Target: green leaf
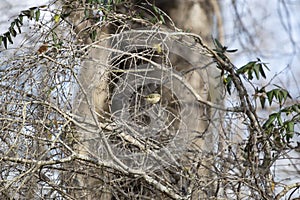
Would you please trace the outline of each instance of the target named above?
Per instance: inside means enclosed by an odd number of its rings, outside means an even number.
[[[223,49],[223,46],[218,39],[215,38],[214,40],[215,46],[219,49]]]
[[[245,65],[240,68],[236,71],[239,74],[243,74],[247,73],[248,79],[251,80],[253,79],[253,73],[255,73],[255,76],[259,81],[260,75],[264,78],[266,78],[265,72],[264,71],[263,66],[265,66],[265,64],[261,62],[259,58],[258,57],[258,61],[251,61],[249,62]],[[266,68],[268,69],[267,66]]]
[[[30,10],[24,10],[20,12],[26,16],[26,17],[30,18]]]
[[[277,119],[279,126],[283,126],[283,123],[280,113],[277,113]]]
[[[54,32],[52,32],[52,39],[55,45],[56,43],[57,45],[57,34]]]
[[[274,93],[274,97],[278,100],[280,92],[280,90],[279,89],[275,89],[273,91]]]
[[[21,26],[22,24],[23,26],[23,15],[20,14],[18,17],[19,17],[19,20],[18,20]]]
[[[160,12],[159,11],[158,8],[154,5],[153,4],[153,8],[156,13]]]
[[[231,95],[232,81],[232,76],[228,75],[227,77],[223,79],[223,82],[226,86],[227,91],[229,95]]]
[[[268,128],[269,128],[270,125],[274,122],[277,117],[278,113],[274,113],[270,115],[269,114],[269,119],[267,120],[263,126],[263,127]]]
[[[257,80],[259,80],[259,75],[260,71],[259,70],[261,65],[260,64],[256,64],[253,66],[253,70],[255,74]]]
[[[294,125],[295,125],[293,121],[288,121],[287,124],[287,132],[289,133],[293,133],[294,131]]]
[[[249,62],[245,65],[239,68],[236,72],[239,74],[243,74],[247,73],[250,69],[252,69],[254,65],[256,62],[257,61],[252,61],[250,62]]]
[[[3,40],[3,36],[1,34],[0,39],[0,47],[1,45]]]
[[[294,138],[293,137],[293,134],[286,134],[286,137],[287,143],[290,143],[290,139]]]
[[[90,33],[90,37],[92,41],[95,41],[96,39],[97,34],[97,30],[92,30]]]
[[[262,63],[265,68],[269,71],[270,71],[270,70],[266,64],[267,63]]]
[[[234,53],[238,51],[238,49],[232,49],[230,50],[226,50],[226,52],[230,53]]]
[[[274,84],[277,88],[270,91],[271,93],[272,91],[272,98],[275,97],[279,102],[280,106],[284,105],[283,104],[287,99],[288,98],[292,99],[292,98],[288,91],[279,86],[275,84]]]
[[[35,13],[33,9],[31,11],[30,9],[30,14],[29,18],[31,21],[34,17],[34,13]]]
[[[300,113],[300,109],[299,105],[292,105],[292,110],[297,113]]]
[[[162,23],[165,24],[166,23],[163,15],[161,13],[159,16]]]
[[[263,96],[261,96],[259,97],[261,105],[263,109],[265,108],[265,104],[266,98]]]
[[[251,80],[253,79],[253,74],[252,76],[253,71],[252,70],[248,70],[248,79]]]
[[[153,8],[155,12],[158,16],[161,22],[165,23],[164,17],[159,8],[154,5],[153,4]],[[154,22],[158,21],[156,19],[155,18]]]
[[[35,10],[39,7],[32,7],[30,8],[28,9],[30,10]]]
[[[38,21],[39,21],[40,15],[40,10],[38,8],[35,13],[35,20]]]
[[[266,94],[268,98],[269,104],[270,106],[272,104],[273,100],[274,94],[273,90],[270,91],[266,93]]]
[[[7,37],[3,36],[3,43],[6,50],[7,48]]]
[[[48,5],[42,5],[37,8],[41,9],[44,9],[48,7]]]
[[[14,27],[16,23],[14,20],[13,23],[12,21],[10,27]]]
[[[90,9],[85,9],[84,11],[85,19],[91,18],[90,17]]]
[[[16,37],[17,33],[12,26],[9,28],[9,31],[13,37]]]
[[[260,64],[259,71],[262,76],[262,77],[266,79],[266,77],[265,73],[263,69],[263,66],[265,66],[265,64],[261,65]],[[268,69],[268,68],[267,67],[267,69]]]
[[[4,35],[5,37],[6,35],[6,37],[11,44],[13,44],[13,41],[11,37],[10,32],[6,32]]]
[[[276,84],[273,85],[276,86],[277,88],[284,89],[282,87]]]
[[[284,100],[284,96],[282,92],[283,91],[279,91],[278,99],[280,106],[282,105]]]
[[[284,89],[282,89],[282,94],[285,101],[287,98],[293,99],[292,98],[288,91]]]
[[[21,33],[21,28],[20,28],[22,24],[18,18],[14,20],[16,25],[18,29],[18,32]]]
[[[290,139],[292,139],[294,134],[294,123],[293,121],[289,121],[286,125],[286,133],[285,138],[288,144],[289,142],[290,144]]]

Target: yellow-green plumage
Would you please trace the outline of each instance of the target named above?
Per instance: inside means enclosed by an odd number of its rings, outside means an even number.
[[[156,93],[151,93],[153,94],[150,94],[144,97],[144,98],[147,102],[151,104],[155,104],[159,102],[161,98],[161,95]]]

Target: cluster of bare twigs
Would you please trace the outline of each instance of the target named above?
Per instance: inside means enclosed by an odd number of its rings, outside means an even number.
[[[273,148],[275,135],[265,133],[270,127],[263,126],[263,121],[259,118],[251,96],[244,85],[250,82],[245,76],[245,67],[237,71],[226,55],[226,48],[217,43],[215,49],[208,48],[199,35],[182,32],[175,28],[170,30],[155,21],[117,13],[110,7],[103,7],[100,13],[93,13],[93,6],[84,6],[75,2],[76,8],[69,5],[73,12],[84,11],[85,17],[82,21],[94,20],[92,24],[80,32],[83,36],[79,38],[73,23],[67,18],[74,13],[63,13],[70,8],[63,7],[60,13],[50,7],[42,11],[52,13],[52,19],[37,22],[33,27],[32,37],[36,39],[34,48],[24,45],[16,50],[10,50],[5,60],[1,61],[0,70],[1,81],[0,86],[1,97],[0,118],[0,164],[1,168],[0,189],[1,198],[52,199],[76,199],[80,198],[117,199],[151,199],[153,195],[157,199],[268,199],[279,198],[292,189],[298,188],[299,184],[287,187],[281,193],[275,194],[276,184],[273,179],[271,168],[273,164],[280,155],[286,152],[287,143],[281,141],[281,148]],[[107,109],[98,109],[90,97],[90,91],[96,84],[92,83],[87,88],[81,78],[86,62],[105,70],[105,75],[100,76],[103,85],[107,85],[108,95],[106,99]],[[87,105],[86,110],[91,115],[84,115],[76,110],[79,93]],[[117,31],[105,37],[97,37],[111,24],[119,26]],[[230,93],[232,98],[236,98],[237,102],[223,102],[225,88],[235,90]],[[105,53],[94,56],[94,53],[109,52],[107,65],[100,65],[100,57]],[[142,25],[143,29],[130,29],[127,24]],[[159,99],[148,101],[152,94]],[[81,43],[81,39],[90,40],[90,43]],[[42,26],[43,32],[37,32]]]

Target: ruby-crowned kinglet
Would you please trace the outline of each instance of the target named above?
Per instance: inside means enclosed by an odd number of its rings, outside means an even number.
[[[146,95],[144,98],[147,102],[151,104],[155,104],[159,102],[161,98],[161,95],[156,93],[151,93],[153,94]]]

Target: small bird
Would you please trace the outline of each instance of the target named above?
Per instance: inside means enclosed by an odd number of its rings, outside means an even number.
[[[163,53],[162,52],[162,48],[161,44],[154,44],[153,47],[157,52],[159,54]]]
[[[145,96],[144,98],[146,101],[147,102],[151,104],[155,104],[159,102],[161,98],[161,95],[157,93],[152,93],[150,94]]]

